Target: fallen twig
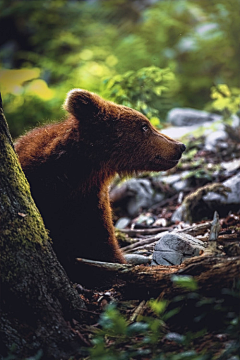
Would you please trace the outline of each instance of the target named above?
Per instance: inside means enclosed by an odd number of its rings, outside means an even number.
[[[162,236],[168,233],[168,231],[167,231],[156,234],[155,236],[149,237],[143,240],[140,240],[134,243],[123,248],[122,247],[122,251],[126,254],[138,250],[142,248],[146,245],[152,244],[159,240]],[[173,229],[172,232],[177,233],[185,233],[190,235],[195,236],[203,234],[209,229],[211,228],[212,222],[212,221],[204,223],[190,226],[186,228],[182,229]]]
[[[144,299],[137,307],[134,312],[131,316],[130,318],[130,322],[134,322],[140,314],[141,315],[142,315],[145,309],[145,306],[146,302]]]
[[[172,227],[159,227],[157,228],[136,229],[121,229],[120,231],[130,236],[131,237],[133,237],[141,235],[150,235],[157,234],[161,232],[173,230]]]
[[[77,262],[82,264],[87,265],[104,270],[112,272],[119,271],[123,271],[129,268],[133,267],[133,265],[131,264],[122,264],[116,263],[104,262],[92,260],[81,258],[77,258],[76,260]]]
[[[183,232],[193,236],[201,235],[206,231],[211,228],[212,222],[213,221],[209,221],[209,222],[202,223],[195,225],[190,226],[186,228],[177,230],[173,230],[176,232]]]
[[[139,241],[133,244],[127,246],[122,249],[124,253],[128,253],[130,251],[139,247],[139,246],[142,247],[143,245],[150,244],[157,241],[158,240],[164,235],[168,233],[166,230],[165,232],[159,233],[156,235],[152,237],[148,237],[148,238],[143,240],[139,240]]]
[[[215,210],[214,215],[214,217],[212,223],[209,236],[209,241],[214,241],[216,242],[218,238],[219,232],[221,228],[221,226],[219,222],[219,216],[217,212]]]

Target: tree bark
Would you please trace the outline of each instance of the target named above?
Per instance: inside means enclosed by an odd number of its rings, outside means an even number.
[[[123,298],[134,299],[148,299],[152,297],[163,297],[169,299],[181,294],[188,292],[188,289],[173,286],[172,275],[184,275],[193,276],[197,282],[199,292],[203,295],[215,295],[224,288],[231,288],[240,277],[240,257],[230,258],[226,257],[204,256],[190,258],[181,265],[171,266],[165,266],[163,265],[147,267],[143,265],[136,266],[128,264],[119,264],[105,263],[83,259],[77,259],[80,266],[85,266],[87,272],[93,272],[95,269],[95,276],[101,276],[109,279],[110,277],[114,281],[119,280],[123,282],[120,286]]]
[[[80,354],[80,350],[82,343],[78,336],[69,325],[70,319],[82,320],[85,313],[80,311],[86,307],[78,294],[71,284],[63,268],[58,261],[52,248],[40,214],[33,201],[31,195],[29,185],[21,169],[16,155],[3,111],[0,96],[0,233],[1,273],[0,348],[0,356],[5,357],[14,345],[17,358],[34,355],[41,350],[45,359],[67,359],[76,353]]]

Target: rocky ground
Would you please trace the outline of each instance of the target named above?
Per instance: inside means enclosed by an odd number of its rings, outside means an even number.
[[[226,300],[221,293],[221,267],[217,259],[221,258],[233,268],[240,255],[240,120],[235,116],[227,126],[220,116],[189,109],[173,109],[168,116],[169,125],[164,131],[167,135],[177,138],[181,135],[187,148],[179,165],[170,171],[157,174],[145,174],[137,178],[129,179],[117,179],[110,191],[117,235],[124,254],[129,264],[141,264],[140,273],[129,268],[129,276],[126,269],[115,269],[116,276],[111,286],[96,290],[88,290],[79,285],[75,285],[81,296],[88,305],[89,321],[88,325],[73,324],[88,348],[96,328],[102,328],[104,322],[109,321],[106,314],[102,317],[103,323],[98,323],[99,317],[107,304],[117,303],[119,311],[124,315],[130,325],[147,316],[153,317],[153,325],[156,316],[150,308],[147,300],[151,297],[151,284],[156,285],[156,294],[178,301],[181,297],[181,311],[175,320],[166,323],[162,329],[163,333],[159,338],[156,349],[169,353],[180,354],[186,349],[181,340],[196,330],[194,321],[205,315],[205,322],[200,325],[206,329],[190,341],[189,347],[198,353],[215,354],[211,359],[239,359],[228,355],[221,357],[222,351],[227,353],[234,343],[235,349],[230,353],[235,354],[239,351],[239,343],[234,342],[236,336],[227,334],[224,317],[238,312],[238,302],[237,297]],[[197,308],[194,298],[188,299],[173,293],[171,274],[190,268],[190,275],[195,264],[188,262],[196,258],[196,269],[193,273],[202,280],[204,300],[197,298],[199,294],[189,293],[198,300]],[[147,345],[141,342],[141,335],[126,336],[125,340],[120,341],[117,334],[116,338],[105,337],[104,353],[111,350],[111,346],[117,346],[120,354],[127,352],[135,345],[145,351]],[[126,287],[131,277],[136,275],[137,281],[143,281],[140,292],[136,293],[133,278],[131,278],[130,285]],[[208,278],[213,268],[220,271],[209,283]],[[219,313],[215,312],[221,302],[225,310]],[[195,357],[189,353],[184,358],[205,359],[205,357]],[[117,279],[121,279],[122,275],[125,280],[119,285]],[[140,356],[135,359],[147,359],[151,357]],[[206,257],[206,268],[201,260]],[[203,282],[204,272],[207,268],[207,273]],[[205,288],[210,291],[206,297]],[[202,304],[197,315],[198,305]],[[113,271],[110,267],[104,271]],[[117,314],[116,322],[120,321]],[[225,270],[226,274],[232,270]],[[211,281],[215,282],[213,287]]]
[[[150,174],[137,178],[120,181],[112,187],[110,194],[113,204],[115,219],[115,226],[139,243],[139,239],[151,239],[152,235],[164,232],[158,240],[150,241],[144,246],[136,246],[131,249],[122,247],[126,254],[133,253],[132,257],[127,255],[128,261],[138,261],[136,255],[144,255],[153,260],[152,265],[161,264],[178,265],[187,257],[206,252],[209,234],[212,227],[205,229],[194,238],[181,238],[174,233],[194,224],[202,223],[212,220],[216,211],[220,218],[218,236],[220,250],[229,252],[229,246],[234,249],[235,256],[240,254],[239,242],[240,238],[240,121],[236,116],[227,125],[219,115],[213,115],[205,112],[189,109],[173,109],[168,116],[168,120],[171,124],[163,132],[178,139],[179,134],[183,136],[182,140],[188,146],[179,165],[170,171],[157,174]],[[162,259],[156,260],[157,253],[161,255]],[[139,262],[148,260],[139,257]],[[226,240],[227,244],[222,240]]]

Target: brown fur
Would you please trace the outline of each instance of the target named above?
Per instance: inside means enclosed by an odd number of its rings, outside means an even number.
[[[80,257],[98,260],[123,263],[125,262],[117,243],[112,222],[108,191],[109,184],[116,174],[131,174],[142,171],[157,171],[169,169],[176,165],[186,146],[160,133],[152,126],[147,118],[135,110],[106,101],[97,95],[84,90],[75,89],[69,93],[65,103],[65,108],[71,115],[63,122],[48,125],[31,131],[17,140],[16,149],[22,167],[30,184],[33,197],[41,213],[52,238],[55,252],[71,278],[75,276],[72,265],[76,257]]]

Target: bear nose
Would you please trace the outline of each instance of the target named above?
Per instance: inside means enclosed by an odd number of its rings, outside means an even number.
[[[183,153],[186,149],[186,146],[183,144],[180,145],[180,149]]]

